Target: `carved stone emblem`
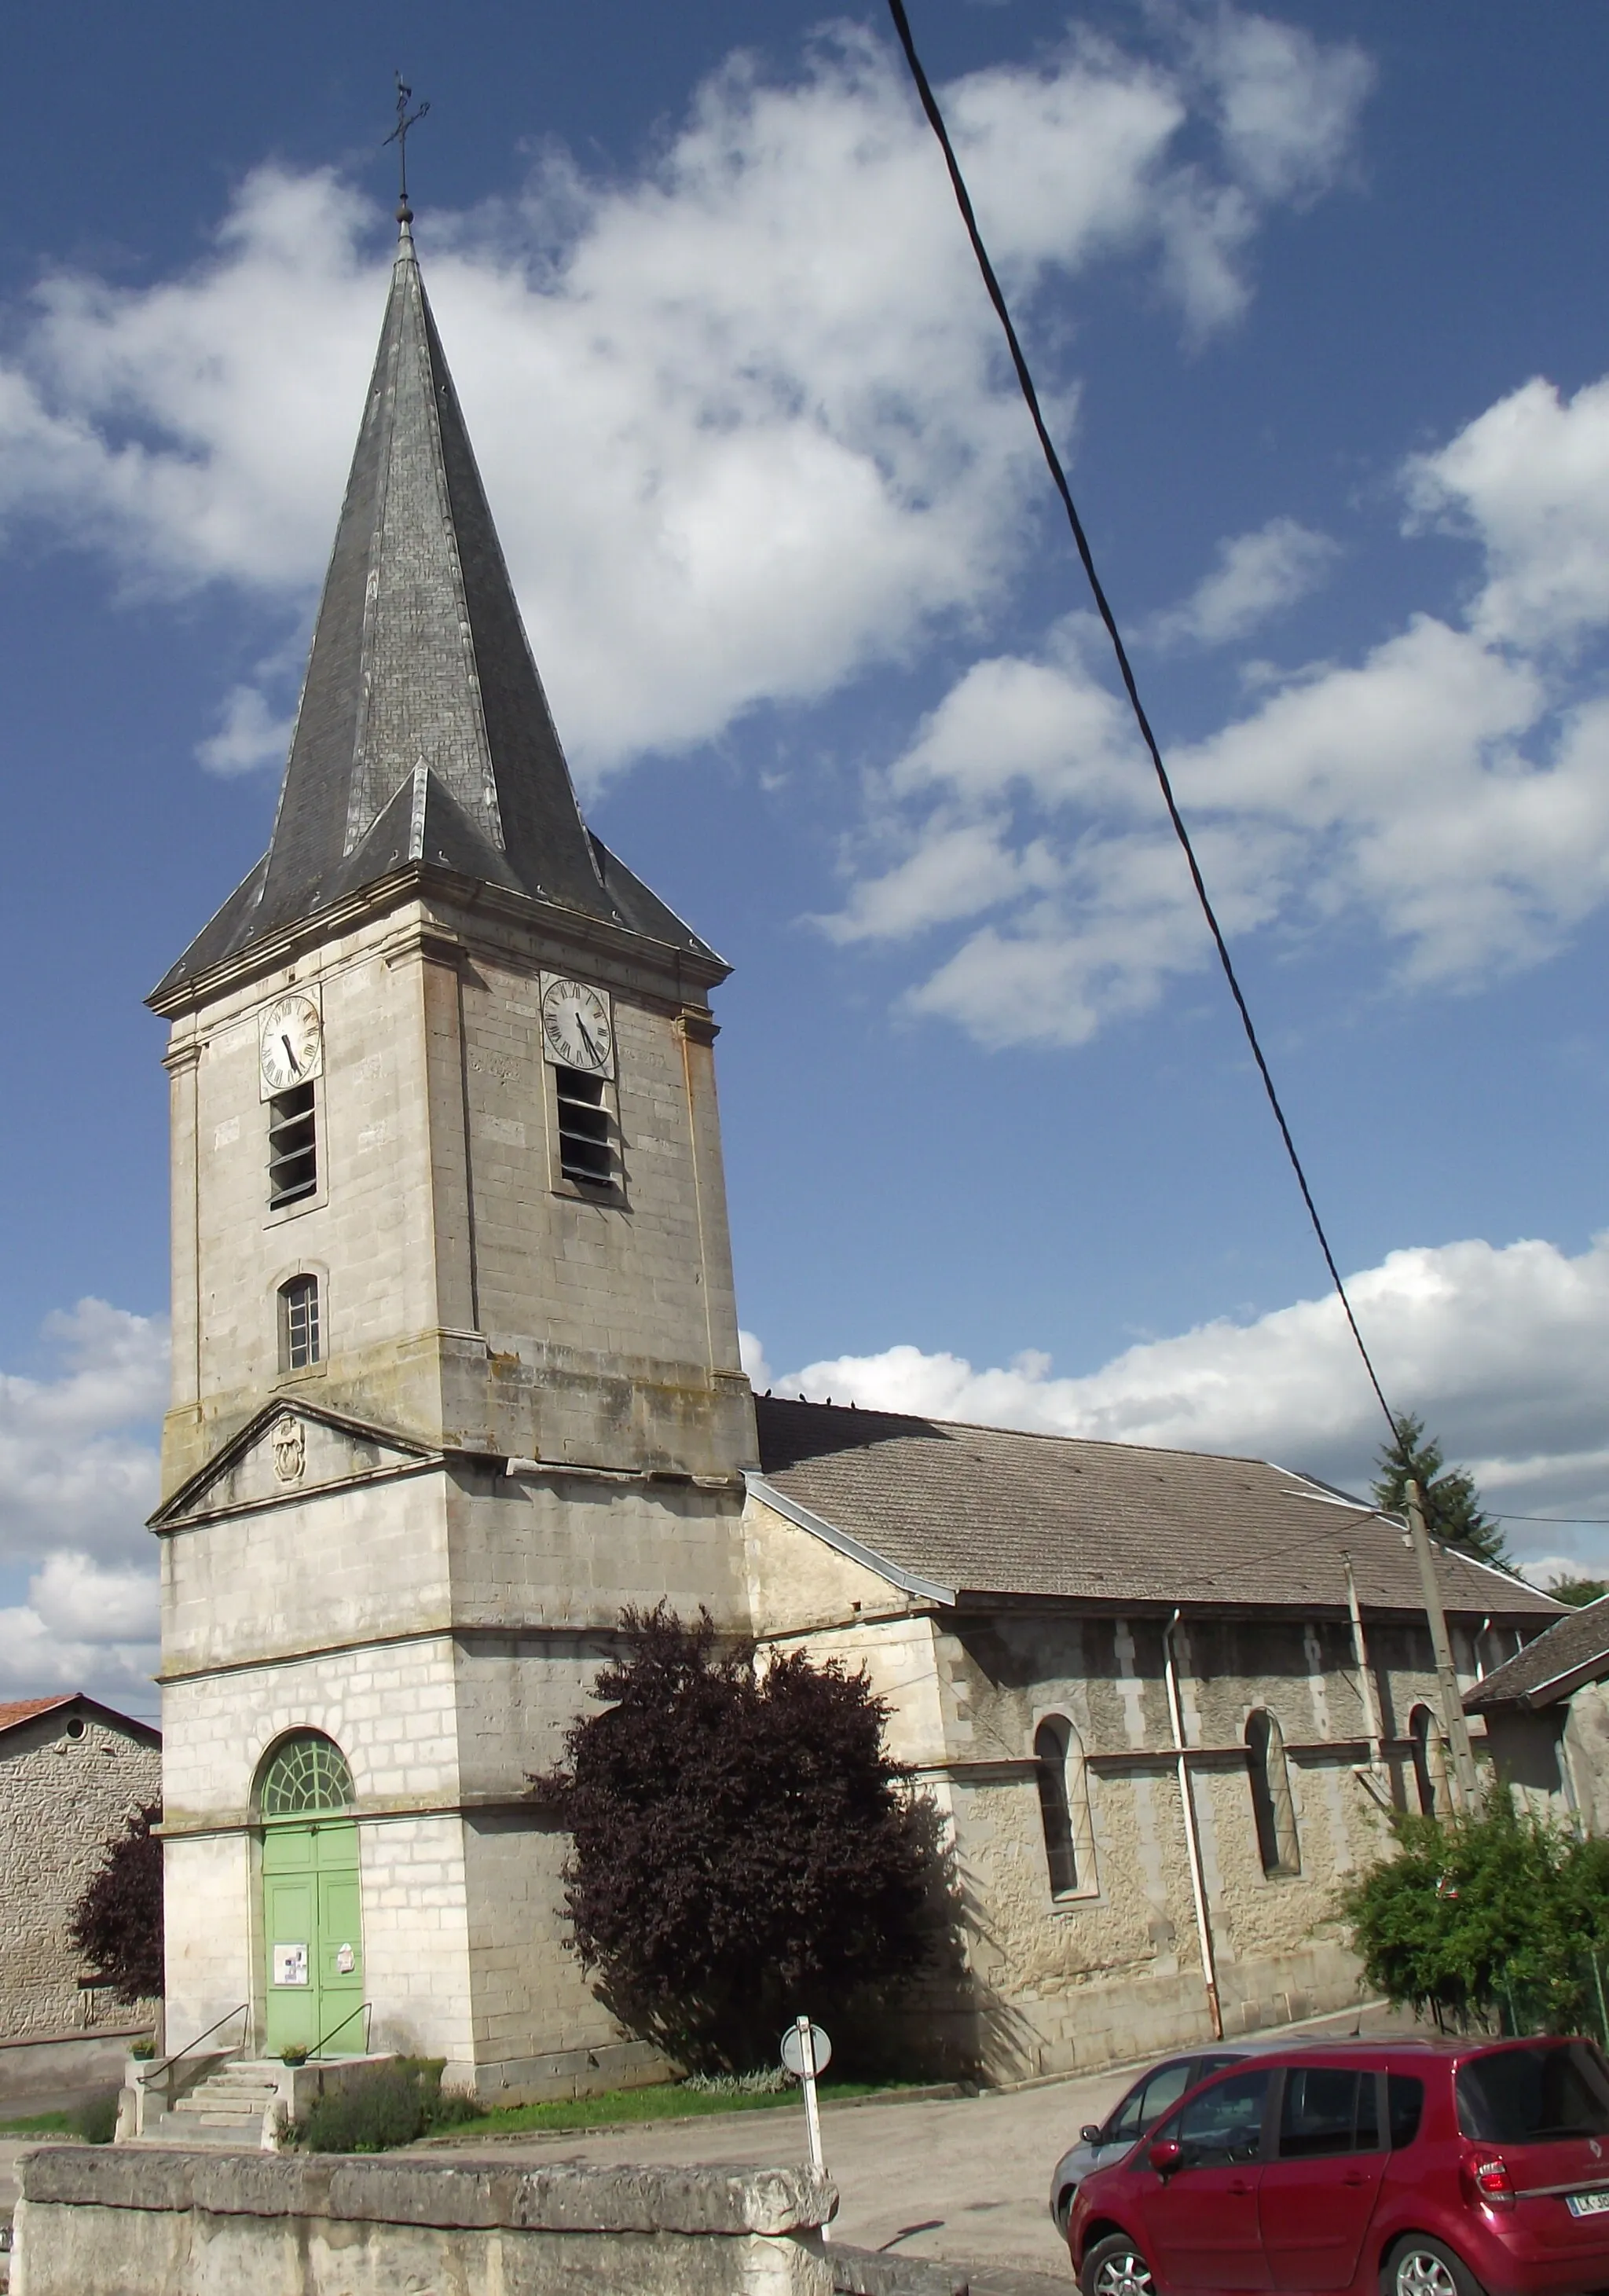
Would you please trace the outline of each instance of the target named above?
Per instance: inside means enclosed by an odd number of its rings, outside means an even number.
[[[274,1466],[276,1478],[283,1483],[293,1483],[300,1480],[305,1468],[305,1433],[301,1422],[287,1414],[275,1423],[272,1436]]]

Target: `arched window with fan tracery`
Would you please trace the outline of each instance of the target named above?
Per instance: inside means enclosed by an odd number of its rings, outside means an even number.
[[[259,1791],[259,1812],[264,1820],[296,1818],[350,1811],[355,1799],[352,1777],[345,1758],[335,1742],[321,1733],[300,1732],[281,1742],[263,1770]]]

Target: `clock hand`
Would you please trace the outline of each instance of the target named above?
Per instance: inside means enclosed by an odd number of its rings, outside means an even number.
[[[598,1050],[578,1011],[575,1017],[577,1028],[589,1059],[595,1063],[600,1059]]]
[[[285,1049],[293,1074],[299,1076],[302,1073],[300,1065],[297,1061],[287,1035],[282,1032],[281,1040]]]

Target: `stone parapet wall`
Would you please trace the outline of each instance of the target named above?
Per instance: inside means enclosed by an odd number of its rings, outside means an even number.
[[[526,2169],[396,2155],[382,2159],[185,2152],[135,2148],[46,2147],[23,2157],[14,2233],[11,2296],[122,2296],[137,2288],[173,2296],[218,2296],[244,2288],[256,2296],[352,2296],[357,2290],[451,2287],[460,2296],[610,2296],[625,2288],[649,2296],[831,2296],[833,2278],[820,2232],[837,2203],[833,2185],[800,2171],[562,2167]]]

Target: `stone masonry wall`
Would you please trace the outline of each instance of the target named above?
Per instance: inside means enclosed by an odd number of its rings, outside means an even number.
[[[130,2014],[101,1994],[80,1993],[77,1980],[86,1968],[66,1933],[70,1909],[100,1863],[103,1848],[131,1813],[160,1798],[160,1751],[70,1706],[20,1725],[0,1736],[0,2039],[66,2035],[108,2020],[127,2023]],[[82,1734],[70,1734],[75,1719]]]
[[[506,1455],[727,1473],[753,1456],[752,1410],[738,1357],[709,1021],[696,988],[685,1011],[677,969],[614,934],[587,950],[540,929],[410,903],[220,996],[173,1029],[174,1404],[165,1430],[164,1489],[171,1491],[272,1395],[303,1395],[379,1425]],[[592,1201],[555,1171],[552,1072],[543,1056],[538,1001],[543,971],[593,979],[614,996],[618,1073],[609,1086],[626,1176],[619,1201]],[[278,1211],[267,1206],[268,1111],[259,1090],[258,1024],[263,1004],[290,986],[319,1000],[324,1023],[324,1070],[316,1087],[319,1186]],[[275,1290],[292,1274],[313,1273],[320,1285],[324,1360],[303,1374],[280,1372]]]
[[[1162,1621],[1024,1603],[965,1617],[916,1603],[751,1496],[744,1518],[747,1570],[758,1622],[777,1643],[864,1668],[890,1708],[889,1741],[952,1820],[972,1994],[922,2005],[928,2029],[947,2025],[945,2055],[973,2054],[993,2078],[1009,2079],[1130,2060],[1211,2033],[1163,1670]],[[1356,1770],[1368,1759],[1366,1718],[1347,1623],[1277,1616],[1185,1620],[1176,1632],[1179,1693],[1224,2029],[1232,2034],[1346,2005],[1359,1997],[1359,1976],[1334,1916],[1336,1890],[1386,1844],[1383,1811]],[[1405,1741],[1415,1708],[1436,1698],[1428,1636],[1423,1627],[1391,1620],[1368,1627],[1368,1655],[1387,1740],[1386,1772],[1400,1803],[1417,1806]],[[1054,1716],[1076,1731],[1088,1809],[1074,1807],[1079,1874],[1071,1891],[1052,1894],[1033,1751],[1038,1725]],[[1300,1850],[1299,1871],[1264,1873],[1252,1800],[1245,1728],[1257,1708],[1273,1713],[1283,1730]],[[1454,1623],[1455,1656],[1467,1683],[1476,1654],[1465,1626]],[[1488,1666],[1508,1653],[1501,1629],[1483,1647]]]
[[[243,2289],[257,2296],[353,2296],[354,2290],[452,2289],[461,2296],[831,2296],[833,2277],[820,2232],[836,2202],[832,2185],[785,2169],[501,2169],[414,2158],[310,2160],[265,2154],[173,2152],[152,2148],[46,2147],[24,2157],[15,2226],[12,2296],[124,2296],[134,2288],[175,2296],[217,2296]]]

